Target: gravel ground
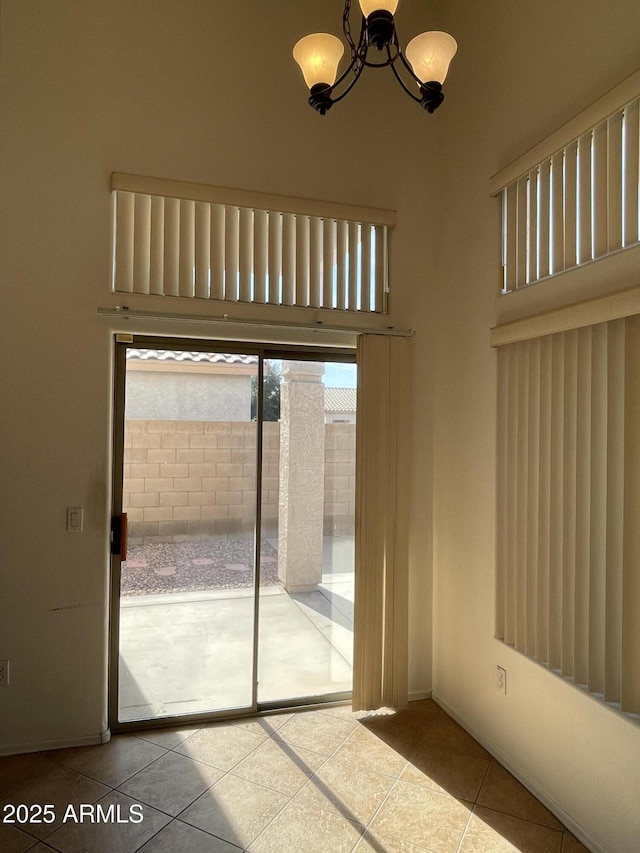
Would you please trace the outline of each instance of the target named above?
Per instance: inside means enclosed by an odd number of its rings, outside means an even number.
[[[175,543],[157,543],[129,547],[127,560],[122,563],[121,594],[127,596],[187,591],[203,591],[215,589],[234,589],[253,586],[254,545],[252,540],[217,539]],[[261,551],[261,586],[274,585],[279,583],[277,575],[277,551],[268,543],[263,541]]]

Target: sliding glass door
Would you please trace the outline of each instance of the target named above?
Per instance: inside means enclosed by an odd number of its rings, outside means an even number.
[[[350,353],[277,352],[269,348],[137,337],[117,344],[113,494],[114,504],[111,711],[111,726],[137,722],[248,712],[267,707],[345,695],[351,690],[355,425],[355,366]]]

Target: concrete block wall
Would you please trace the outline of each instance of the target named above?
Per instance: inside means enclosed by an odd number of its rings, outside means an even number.
[[[128,515],[130,543],[168,542],[216,533],[251,532],[254,525],[256,424],[252,422],[224,422],[128,419],[125,423],[124,456],[123,509]],[[355,424],[326,424],[325,429],[325,476],[324,533],[347,533],[353,530],[355,478]],[[263,529],[270,535],[277,531],[279,474],[279,423],[265,423],[263,441],[263,492],[262,511]]]

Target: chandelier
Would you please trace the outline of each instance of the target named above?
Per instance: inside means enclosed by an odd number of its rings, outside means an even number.
[[[451,61],[457,50],[457,43],[451,35],[438,31],[424,32],[412,39],[403,53],[396,30],[394,16],[399,0],[359,0],[362,15],[360,33],[357,43],[353,39],[350,22],[352,0],[345,0],[343,19],[343,31],[351,52],[350,64],[337,79],[337,69],[344,52],[343,42],[329,33],[316,33],[303,37],[294,45],[293,56],[299,65],[310,92],[309,104],[323,116],[333,104],[345,97],[357,81],[365,67],[390,67],[404,91],[431,114],[444,100],[442,88]],[[373,46],[381,55],[379,61],[370,61],[369,50]],[[403,77],[410,80],[409,86]]]

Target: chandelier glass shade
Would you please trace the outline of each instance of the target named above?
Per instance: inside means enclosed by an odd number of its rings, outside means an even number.
[[[326,33],[316,33],[300,39],[293,48],[293,56],[300,67],[309,90],[309,104],[323,116],[333,104],[345,97],[358,80],[365,67],[389,67],[406,93],[431,114],[444,100],[442,88],[451,61],[457,50],[457,43],[450,34],[438,31],[425,32],[412,39],[403,53],[396,30],[394,16],[400,0],[359,0],[361,15],[360,33],[356,43],[351,33],[351,12],[352,0],[345,0],[343,16],[343,32],[350,49],[350,61],[348,67],[338,77],[338,67],[345,48],[338,38]],[[371,47],[381,55],[376,62],[370,58]]]

